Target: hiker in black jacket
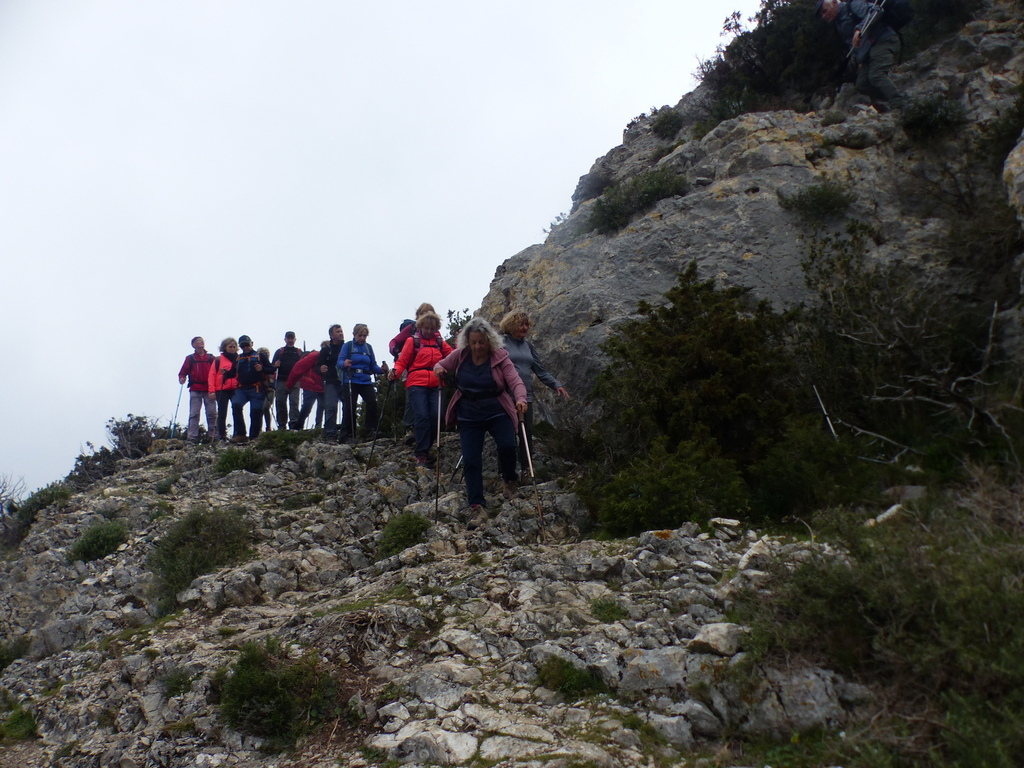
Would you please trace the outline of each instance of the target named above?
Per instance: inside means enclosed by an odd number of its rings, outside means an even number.
[[[296,335],[293,331],[289,331],[284,335],[285,346],[276,350],[272,359],[272,365],[277,369],[276,392],[276,416],[279,430],[289,429],[289,412],[295,419],[300,411],[300,401],[301,389],[297,385],[289,389],[287,385],[287,380],[294,366],[304,354],[301,350],[296,347]]]

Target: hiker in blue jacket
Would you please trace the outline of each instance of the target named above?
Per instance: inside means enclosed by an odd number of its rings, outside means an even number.
[[[883,101],[874,105],[883,111],[903,105],[903,97],[890,78],[890,71],[899,59],[901,42],[896,30],[887,24],[883,13],[877,13],[869,28],[864,28],[873,5],[865,0],[816,0],[816,12],[824,21],[835,24],[837,31],[853,52],[858,66],[855,85],[858,92],[870,96],[879,95]]]
[[[348,396],[351,400],[345,406],[342,428],[342,439],[355,441],[356,433],[355,405],[358,397],[362,398],[366,414],[365,426],[368,434],[373,434],[377,429],[378,416],[374,375],[387,374],[388,370],[387,362],[377,365],[373,349],[366,341],[369,332],[366,324],[357,324],[353,330],[353,339],[344,344],[339,354],[337,363],[339,375],[348,387]]]

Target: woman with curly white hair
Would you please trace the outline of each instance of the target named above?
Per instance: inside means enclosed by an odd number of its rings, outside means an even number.
[[[490,434],[495,442],[505,497],[512,498],[516,495],[516,429],[518,421],[527,408],[526,389],[494,327],[482,317],[475,317],[466,323],[459,335],[456,350],[435,365],[434,372],[452,379],[457,388],[446,412],[447,423],[458,423],[468,503],[473,514],[469,526],[478,527],[487,520],[486,501],[483,490],[482,467],[482,453],[485,435]]]

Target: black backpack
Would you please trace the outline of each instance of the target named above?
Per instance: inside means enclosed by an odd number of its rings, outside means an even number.
[[[909,0],[885,0],[883,7],[883,22],[888,26],[894,30],[899,31],[913,20],[914,12]]]

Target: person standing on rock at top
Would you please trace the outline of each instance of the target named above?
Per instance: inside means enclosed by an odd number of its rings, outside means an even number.
[[[504,345],[510,358],[526,388],[528,408],[524,418],[527,437],[526,443],[520,440],[519,451],[519,461],[520,471],[525,474],[528,470],[527,443],[532,447],[533,435],[533,378],[535,374],[540,381],[566,399],[570,399],[570,395],[563,385],[544,367],[534,346],[526,337],[531,327],[531,320],[525,311],[511,311],[504,316],[499,327]]]
[[[199,442],[199,426],[201,410],[205,408],[208,433],[211,439],[217,439],[217,411],[216,402],[209,397],[209,372],[214,360],[213,356],[206,351],[204,338],[197,336],[190,341],[194,352],[186,357],[178,375],[180,385],[184,384],[187,378],[190,395],[189,402],[189,417],[186,435],[189,442],[195,444]]]
[[[850,47],[858,66],[855,85],[858,92],[870,97],[881,96],[881,101],[874,103],[880,112],[903,106],[904,98],[890,78],[890,71],[899,59],[901,44],[899,36],[895,30],[885,22],[884,13],[871,14],[872,4],[864,0],[816,0],[815,13],[825,21],[834,25],[842,38]],[[870,21],[869,29],[864,27]]]
[[[416,321],[424,314],[428,312],[436,313],[432,304],[424,302],[417,309],[415,313],[415,319],[402,321],[399,332],[389,343],[389,351],[392,356],[393,360],[397,360],[407,339],[411,338],[416,331]],[[406,431],[406,445],[415,445],[414,424],[415,419],[410,400],[407,396],[405,400],[402,420]]]
[[[293,366],[305,355],[302,351],[296,347],[296,335],[294,331],[287,331],[284,337],[285,345],[276,350],[271,361],[277,372],[276,395],[276,419],[279,430],[289,429],[291,420],[289,414],[297,415],[300,411],[300,401],[301,389],[297,386],[289,387],[287,383]]]
[[[221,343],[219,349],[221,354],[213,363],[209,371],[208,388],[210,398],[216,400],[218,413],[217,418],[217,439],[221,441],[227,440],[226,421],[232,395],[237,385],[237,376],[236,363],[238,355],[238,343],[233,337],[227,337]]]
[[[251,338],[246,335],[241,335],[238,342],[241,349],[235,362],[236,378],[236,386],[231,396],[232,415],[234,424],[231,443],[244,443],[257,438],[262,430],[267,371],[273,370],[267,354],[255,350]],[[245,431],[244,408],[248,402],[250,422],[248,437]]]
[[[323,422],[324,400],[324,393],[323,381],[318,365],[319,351],[310,351],[293,366],[287,381],[288,389],[301,389],[303,399],[301,409],[294,410],[291,415],[288,428],[294,430],[304,429],[306,420],[315,405],[316,409],[314,428],[320,428]],[[320,344],[320,350],[330,349],[330,342],[326,340]]]
[[[527,390],[493,326],[481,317],[473,317],[466,323],[459,335],[456,350],[434,366],[436,375],[452,377],[457,387],[446,413],[446,422],[458,424],[467,498],[471,512],[469,528],[479,527],[488,519],[483,488],[483,467],[482,452],[486,434],[490,434],[496,445],[504,495],[510,499],[516,497],[516,433],[518,421],[527,411]]]
[[[344,344],[338,359],[339,372],[348,388],[350,400],[347,404],[342,429],[342,439],[355,441],[357,432],[356,415],[356,398],[362,398],[366,414],[365,427],[370,434],[375,433],[378,421],[375,375],[388,373],[387,363],[377,364],[373,348],[366,341],[370,331],[365,324],[357,324],[353,330],[353,339]]]
[[[338,412],[340,407],[343,415],[347,398],[347,388],[339,375],[337,367],[338,358],[345,341],[344,332],[340,324],[332,324],[329,329],[330,346],[320,351],[318,359],[318,369],[322,377],[324,388],[324,440],[328,442],[338,442]]]

